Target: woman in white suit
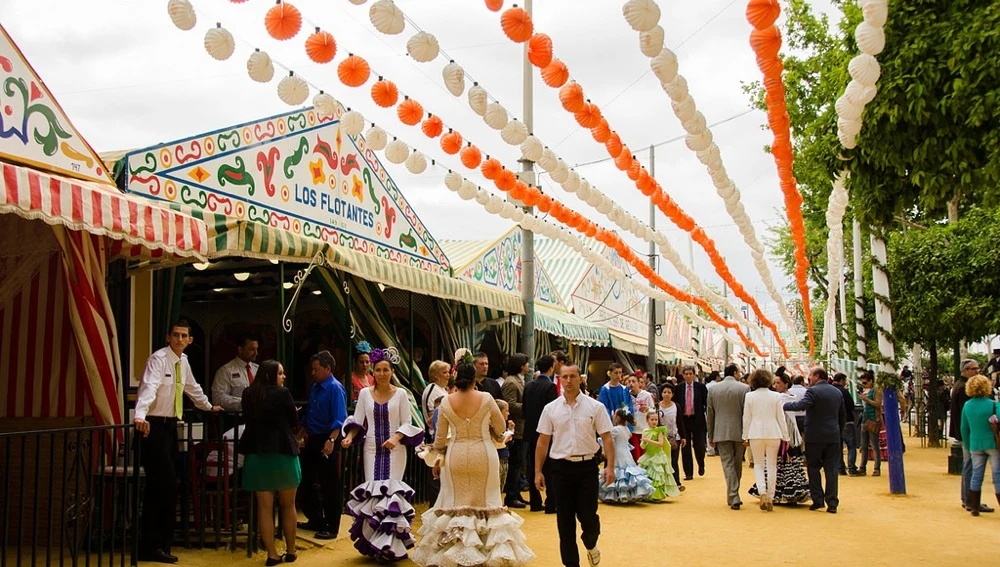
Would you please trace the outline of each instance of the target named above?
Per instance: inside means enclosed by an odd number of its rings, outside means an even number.
[[[783,409],[783,400],[780,394],[769,389],[773,381],[771,373],[766,370],[760,369],[753,372],[748,380],[752,391],[745,396],[743,418],[743,436],[744,444],[750,447],[753,459],[756,484],[760,497],[760,508],[767,511],[772,510],[777,478],[777,460],[781,442],[788,440],[789,434]]]

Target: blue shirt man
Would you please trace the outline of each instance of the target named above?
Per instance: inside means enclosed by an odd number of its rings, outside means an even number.
[[[323,435],[328,434],[332,437],[339,434],[347,415],[346,404],[346,392],[344,388],[331,372],[325,378],[314,383],[309,393],[309,404],[302,422],[305,429],[310,435]],[[325,372],[330,370],[321,367]]]

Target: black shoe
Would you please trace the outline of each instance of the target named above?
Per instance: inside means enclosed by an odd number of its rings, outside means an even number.
[[[557,511],[556,508],[552,507],[553,508],[546,508],[544,509],[544,513],[548,515],[549,514],[556,514]]]
[[[310,531],[321,532],[326,530],[325,526],[309,521],[305,522],[297,522],[297,528]]]
[[[522,509],[527,507],[527,504],[518,498],[513,499],[505,501],[505,506],[509,508]]]
[[[821,503],[814,503],[810,505],[809,510],[813,511],[821,509],[825,507],[825,504]]]
[[[993,508],[989,506],[984,503],[980,503],[980,511],[986,513],[991,513],[995,511],[994,508]]]
[[[536,512],[543,511],[545,507],[538,505],[539,506],[534,505],[530,505],[529,510],[531,512]]]
[[[326,530],[317,531],[314,536],[316,539],[323,540],[328,540],[335,539],[338,535]]]
[[[847,474],[848,474],[846,470],[839,470],[838,472],[840,476],[847,476]]]
[[[705,469],[702,467],[700,467],[698,471],[698,476],[704,476],[705,474]]]
[[[296,561],[297,557],[298,556],[294,553],[285,553],[283,557],[284,562],[291,563]]]
[[[683,477],[683,480],[688,481],[693,480],[693,476],[688,475],[688,476]]]
[[[828,507],[826,511],[831,514],[836,514],[837,512],[837,507]]]
[[[857,470],[853,470],[848,472],[848,475],[852,477],[857,477],[864,476],[864,474]]]
[[[180,561],[179,560],[179,558],[168,551],[164,551],[164,554],[174,562]]]
[[[159,549],[153,549],[153,550],[140,553],[138,556],[138,561],[149,562],[156,562],[170,564],[177,563],[178,558],[170,555]]]
[[[282,558],[269,558],[271,557],[267,558],[265,563],[266,567],[273,567],[282,563]]]
[[[742,503],[737,503],[732,505],[729,507],[733,510],[740,510]]]

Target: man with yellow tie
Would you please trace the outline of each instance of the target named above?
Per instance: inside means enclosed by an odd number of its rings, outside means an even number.
[[[140,527],[139,561],[153,561],[173,564],[179,559],[170,553],[175,520],[178,483],[175,464],[178,451],[177,423],[183,416],[183,396],[186,392],[198,408],[208,411],[222,411],[221,407],[212,405],[200,386],[195,380],[184,350],[192,341],[190,324],[184,320],[173,323],[166,338],[168,346],[155,351],[148,359],[139,389],[134,416],[136,431],[141,434],[141,459],[146,478]]]

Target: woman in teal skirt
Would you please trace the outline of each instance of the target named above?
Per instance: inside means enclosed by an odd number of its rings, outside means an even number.
[[[244,465],[243,488],[256,493],[260,534],[268,553],[266,565],[270,567],[283,562],[293,562],[296,558],[295,550],[296,526],[295,493],[302,478],[297,445],[293,432],[298,423],[298,417],[290,391],[283,387],[285,376],[282,365],[274,360],[267,360],[261,364],[253,383],[242,393],[242,407],[246,424],[245,432],[239,443],[239,453],[246,455]],[[287,553],[279,557],[274,545],[274,520],[269,512],[274,506],[274,492],[278,492],[278,500]]]

